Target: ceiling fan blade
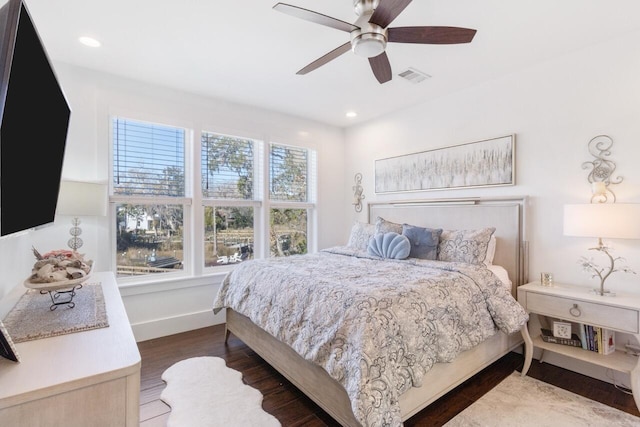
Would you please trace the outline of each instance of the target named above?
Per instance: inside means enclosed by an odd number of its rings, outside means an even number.
[[[392,79],[392,73],[390,63],[386,52],[383,53],[375,57],[369,58],[369,62],[372,70],[377,80],[382,84],[387,82]]]
[[[371,23],[376,24],[384,28],[386,28],[413,0],[380,0],[379,4],[374,11],[369,21]]]
[[[359,27],[347,22],[334,18],[306,9],[282,3],[278,3],[272,8],[276,10],[292,16],[323,25],[347,32],[350,32],[359,28]]]
[[[297,72],[298,75],[303,75],[308,73],[322,66],[343,54],[347,52],[351,49],[351,44],[352,43],[348,42],[342,45],[321,57],[311,63]]]
[[[426,26],[422,27],[404,27],[388,28],[388,42],[412,43],[429,44],[453,44],[468,43],[472,41],[476,33],[475,29],[462,28],[458,27],[432,26]]]

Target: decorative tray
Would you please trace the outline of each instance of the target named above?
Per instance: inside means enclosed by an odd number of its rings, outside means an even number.
[[[31,276],[24,281],[23,283],[25,287],[42,291],[54,291],[64,289],[70,289],[81,284],[90,278],[91,274],[93,270],[93,263],[91,261],[87,263],[91,268],[89,272],[85,276],[75,279],[71,279],[62,281],[48,282],[31,282]]]

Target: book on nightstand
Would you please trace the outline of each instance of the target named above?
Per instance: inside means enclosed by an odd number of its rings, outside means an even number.
[[[587,350],[595,352],[600,354],[607,355],[611,354],[615,352],[615,333],[611,330],[599,327],[588,325],[581,325],[581,336],[583,333],[586,346],[582,346]]]
[[[600,332],[601,342],[601,347],[598,348],[602,350],[601,353],[607,355],[611,354],[615,352],[615,335],[614,331],[607,329],[602,328]]]
[[[582,348],[586,350],[588,350],[587,336],[586,333],[586,325],[580,324],[578,326],[580,334],[580,339],[582,344]]]
[[[583,347],[580,339],[577,334],[572,334],[572,338],[567,338],[555,337],[550,329],[541,328],[541,336],[542,340],[546,342],[559,344],[577,347]]]
[[[587,349],[590,351],[596,351],[596,346],[594,340],[594,330],[593,326],[589,325],[585,325],[587,340]]]

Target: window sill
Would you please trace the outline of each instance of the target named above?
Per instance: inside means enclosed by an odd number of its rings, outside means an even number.
[[[222,281],[227,274],[228,270],[223,271],[217,271],[201,276],[176,276],[160,279],[150,277],[134,282],[127,282],[118,284],[119,289],[122,296],[128,296],[162,292],[201,286],[220,285]]]

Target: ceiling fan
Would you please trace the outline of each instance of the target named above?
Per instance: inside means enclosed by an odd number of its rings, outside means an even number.
[[[419,26],[387,28],[390,23],[410,4],[412,0],[354,0],[354,10],[358,18],[353,24],[306,9],[283,3],[277,3],[273,9],[293,16],[350,33],[350,41],[340,46],[309,64],[296,73],[304,75],[335,59],[351,49],[356,55],[368,58],[372,70],[376,78],[381,84],[391,80],[392,76],[390,63],[385,51],[388,42],[425,44],[458,44],[471,42],[477,30],[467,28],[440,26]]]

